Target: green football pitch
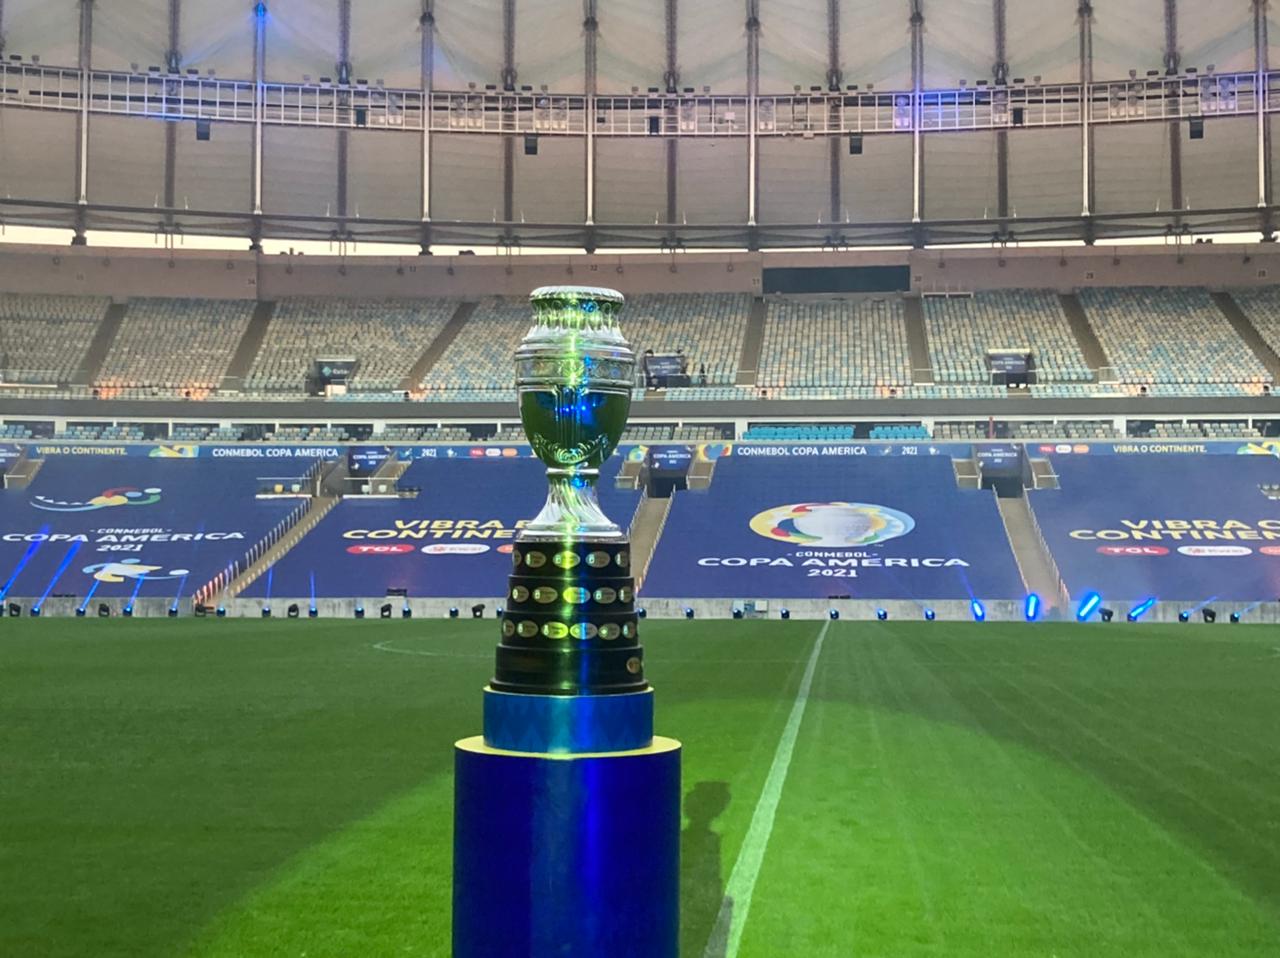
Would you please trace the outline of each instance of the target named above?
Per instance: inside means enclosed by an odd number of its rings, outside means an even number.
[[[685,742],[681,952],[687,958],[814,956],[1280,956],[1280,630],[1267,627],[814,622],[649,622],[642,628],[661,731]],[[497,626],[490,621],[4,620],[0,627],[0,956],[447,956],[449,939],[452,742],[480,731],[480,690],[490,671]]]

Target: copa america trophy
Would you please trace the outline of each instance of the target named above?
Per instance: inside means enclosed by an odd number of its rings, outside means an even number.
[[[484,692],[484,734],[456,743],[453,951],[455,958],[546,958],[568,956],[623,958],[675,958],[678,950],[678,870],[680,815],[680,743],[653,735],[653,693],[644,678],[628,536],[602,512],[595,492],[599,470],[617,446],[629,412],[635,359],[617,324],[624,297],[611,289],[543,286],[531,295],[535,322],[515,354],[521,420],[534,452],[547,467],[547,502],[515,541],[494,677]]]

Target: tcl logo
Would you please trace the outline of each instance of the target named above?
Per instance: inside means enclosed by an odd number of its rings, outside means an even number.
[[[387,544],[360,544],[348,546],[346,550],[349,554],[358,555],[389,555],[413,553],[416,547],[407,543],[389,543]]]
[[[1113,556],[1128,556],[1137,557],[1164,556],[1169,554],[1170,550],[1162,546],[1141,545],[1123,546],[1108,545],[1098,547],[1097,552],[1102,555]]]
[[[1245,556],[1252,554],[1252,548],[1240,546],[1229,546],[1191,545],[1178,547],[1178,552],[1183,555],[1199,557]]]

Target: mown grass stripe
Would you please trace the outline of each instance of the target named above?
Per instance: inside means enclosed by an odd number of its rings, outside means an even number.
[[[773,828],[777,810],[808,699],[816,667],[830,624],[829,620],[823,624],[816,639],[791,710],[775,751],[774,757],[736,861],[728,879],[724,896],[704,954],[706,958],[736,958],[759,874]]]

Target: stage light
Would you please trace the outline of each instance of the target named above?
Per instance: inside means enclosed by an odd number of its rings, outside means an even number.
[[[686,619],[693,619],[695,615],[694,609],[690,607],[684,607],[683,611]]]
[[[173,618],[178,617],[179,613],[178,607],[175,605],[169,608],[167,613],[168,617]]]
[[[1041,609],[1041,599],[1036,593],[1031,593],[1026,596],[1024,608],[1024,615],[1027,622],[1034,622],[1038,619]]]
[[[881,621],[885,621],[889,619],[889,614],[886,610],[882,608],[878,608],[875,613],[877,620]]]
[[[838,620],[840,615],[838,610],[834,608],[829,610],[829,616],[830,620]]]
[[[1131,609],[1127,616],[1128,622],[1136,622],[1154,606],[1157,600],[1153,597],[1145,600],[1137,606]]]
[[[379,617],[382,619],[388,619],[392,618],[393,608],[390,603],[385,603],[380,606],[379,613]]]
[[[1078,621],[1085,622],[1101,604],[1101,598],[1099,594],[1095,592],[1091,592],[1085,596],[1078,609],[1076,616]]]
[[[935,609],[930,608],[926,608],[923,613],[925,621],[934,621],[936,617]]]
[[[1185,623],[1189,622],[1191,616],[1190,611],[1183,611],[1179,612],[1177,618],[1180,623]]]
[[[739,607],[734,607],[732,610],[732,618],[736,620],[741,620],[743,617],[743,609]]]
[[[498,606],[495,610],[495,618],[501,619],[505,613],[504,607]]]
[[[205,604],[201,603],[196,603],[193,610],[196,617],[206,617],[209,610]]]
[[[264,606],[261,611],[261,618],[271,618],[271,610],[269,606]]]
[[[476,604],[471,607],[471,611],[473,619],[482,619],[485,609],[485,604]]]
[[[133,613],[133,608],[132,604],[127,604],[123,607],[122,613],[124,617],[132,617]]]
[[[8,609],[8,615],[11,617],[19,617],[21,614],[22,608],[20,604],[13,602],[9,602],[7,607]]]
[[[1212,624],[1216,622],[1216,611],[1210,608],[1203,608],[1201,612],[1204,623],[1208,624]]]
[[[459,614],[459,610],[455,607],[451,607],[448,611],[448,617],[452,619],[456,619]]]
[[[1232,612],[1229,617],[1229,621],[1233,624],[1238,624],[1241,620],[1241,614],[1238,612]]]
[[[645,608],[641,607],[636,610],[637,616],[640,619],[645,619],[647,616],[647,612]]]
[[[362,604],[358,604],[355,608],[354,613],[354,617],[358,619],[363,619],[365,614],[364,608]]]
[[[971,600],[970,604],[971,614],[976,622],[984,622],[986,613],[984,605],[976,598]]]
[[[1099,610],[1101,621],[1105,623],[1109,623],[1113,620],[1114,614],[1114,610],[1104,607]]]
[[[103,618],[111,617],[111,610],[109,605],[105,603],[99,603],[97,610],[97,616]]]
[[[30,608],[29,613],[30,617],[40,617],[40,607],[37,605],[35,605]]]
[[[224,605],[219,605],[216,610],[216,617],[222,618],[226,617],[227,611]]]
[[[84,607],[78,607],[75,611],[75,617],[85,617],[86,611]]]
[[[300,615],[300,606],[296,603],[291,603],[286,610],[286,616],[290,619],[297,619]]]
[[[780,618],[784,620],[789,620],[791,615],[790,610],[786,608],[782,608],[780,611]]]
[[[318,618],[318,610],[316,606],[313,605],[308,608],[308,618]]]
[[[408,619],[412,618],[412,610],[408,603],[405,603],[402,608],[401,614],[403,619]]]

